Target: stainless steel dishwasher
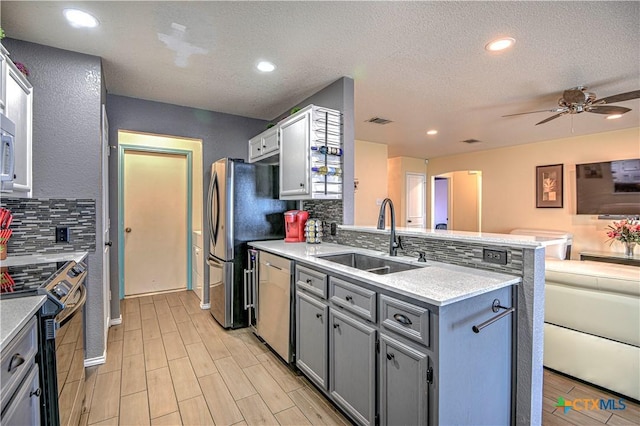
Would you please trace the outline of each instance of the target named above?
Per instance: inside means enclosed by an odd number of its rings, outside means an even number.
[[[292,362],[291,327],[291,260],[262,251],[257,252],[253,251],[258,258],[258,272],[256,278],[255,267],[249,273],[249,281],[255,284],[254,290],[250,292],[255,296],[249,304],[253,304],[255,311],[255,333],[261,338],[286,362]]]

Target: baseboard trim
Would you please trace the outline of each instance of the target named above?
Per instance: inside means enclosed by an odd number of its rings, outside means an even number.
[[[111,319],[109,324],[112,326],[118,325],[122,323],[122,317],[121,315],[117,318]]]
[[[97,365],[105,364],[106,362],[106,352],[105,355],[98,357],[86,359],[84,361],[84,368],[89,367]]]
[[[204,310],[210,309],[211,306],[210,303],[205,303],[207,304],[200,303],[200,307],[203,311]]]

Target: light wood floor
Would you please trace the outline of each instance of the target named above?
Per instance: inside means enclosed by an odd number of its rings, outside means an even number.
[[[205,425],[209,424],[224,425],[344,425],[350,423],[313,388],[306,379],[293,373],[247,329],[230,331],[223,330],[207,311],[201,310],[196,296],[190,291],[123,300],[122,306],[123,324],[109,329],[107,364],[87,369],[86,402],[80,425]],[[565,414],[557,405],[559,396],[569,400],[581,398],[598,399],[618,398],[605,392],[545,369],[544,378],[543,425],[626,425],[640,425],[640,406],[627,402],[626,410],[600,411],[570,411]]]
[[[85,408],[80,425],[214,425],[278,425],[342,425],[349,424],[339,412],[325,401],[318,392],[303,378],[294,374],[247,329],[226,331],[217,324],[208,311],[199,309],[199,301],[193,292],[180,292],[124,300],[122,304],[123,324],[109,328],[107,363],[87,369],[87,379]]]

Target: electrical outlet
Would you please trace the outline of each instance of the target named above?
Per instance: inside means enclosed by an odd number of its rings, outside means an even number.
[[[69,231],[68,227],[56,227],[56,242],[59,243],[65,242],[69,242]]]
[[[500,250],[483,248],[483,259],[485,262],[497,264],[502,265],[507,265],[507,250]]]

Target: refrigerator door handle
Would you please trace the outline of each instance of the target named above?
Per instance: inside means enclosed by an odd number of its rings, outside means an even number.
[[[214,172],[211,182],[209,196],[209,213],[210,239],[214,246],[217,244],[219,228],[220,202],[218,179],[217,172]],[[213,203],[215,200],[215,213],[213,210]]]

